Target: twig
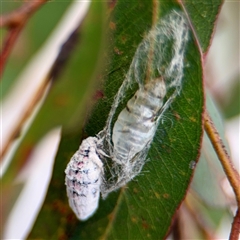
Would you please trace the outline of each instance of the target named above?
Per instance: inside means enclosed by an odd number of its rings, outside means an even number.
[[[182,229],[180,216],[180,212],[178,212],[175,217],[172,227],[171,226],[172,236],[173,240],[183,239],[182,238]]]
[[[204,237],[204,239],[210,240],[214,239],[214,238],[210,232],[210,231],[203,220],[202,219],[199,213],[198,208],[197,210],[195,205],[193,208],[192,204],[193,205],[192,201],[190,199],[190,194],[187,194],[189,195],[185,198],[184,203],[185,208],[193,220],[197,227],[201,232],[201,233]]]
[[[205,114],[205,120],[204,124],[205,130],[213,146],[220,161],[228,179],[235,193],[237,202],[239,208],[240,204],[240,177],[233,165],[228,153],[216,129],[212,120],[207,112]]]
[[[232,240],[237,240],[239,239],[240,229],[240,210],[238,209],[234,218],[234,220],[232,224],[232,227],[230,237],[229,239]]]
[[[25,3],[19,8],[10,13],[0,16],[0,27],[4,27],[13,28],[20,25],[24,24],[27,19],[43,4],[48,1],[46,0],[39,0],[35,1],[30,1]]]
[[[32,99],[30,100],[28,105],[26,106],[25,111],[21,117],[20,116],[19,120],[12,131],[6,142],[6,143],[2,148],[0,154],[0,163],[3,159],[3,158],[14,140],[19,134],[25,122],[31,114],[35,108],[37,104],[43,95],[48,84],[50,79],[48,74],[47,76],[38,88]]]
[[[5,66],[7,59],[11,51],[18,36],[22,29],[22,26],[20,26],[15,28],[14,28],[8,32],[4,43],[3,46],[2,50],[0,54],[0,79],[1,79],[3,74],[3,70]]]
[[[33,13],[43,4],[48,0],[39,0],[37,1],[33,1],[27,2],[22,6],[18,9],[8,14],[7,14],[0,16],[0,27],[6,27],[10,30],[9,31],[5,40],[5,43],[0,54],[0,78],[2,78],[4,67],[7,61],[9,55],[14,45],[14,44],[26,22]]]

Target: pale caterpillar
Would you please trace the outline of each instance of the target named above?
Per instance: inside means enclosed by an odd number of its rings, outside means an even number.
[[[143,150],[147,144],[151,142],[156,131],[157,123],[159,112],[163,104],[163,99],[166,94],[166,87],[164,82],[160,79],[154,79],[138,90],[132,98],[128,101],[127,106],[123,109],[119,115],[117,120],[114,125],[113,129],[112,138],[114,149],[114,161],[120,164],[124,164],[134,157],[137,153]]]
[[[83,140],[80,146],[78,151],[74,154],[67,166],[65,173],[66,173],[65,182],[67,189],[67,195],[69,200],[69,204],[73,211],[76,215],[78,219],[82,220],[86,220],[94,214],[97,209],[100,195],[100,186],[102,182],[103,168],[103,164],[101,160],[97,151],[97,137],[88,137],[87,139]]]
[[[110,156],[113,162],[111,172],[112,176],[104,181],[101,187],[102,196],[106,196],[110,192],[124,185],[140,172],[146,160],[147,153],[155,134],[162,115],[176,97],[181,91],[184,66],[184,57],[186,46],[188,39],[188,26],[187,21],[182,13],[176,11],[172,11],[157,23],[139,45],[133,59],[126,77],[115,98],[105,128],[101,134],[105,136],[104,148],[108,148],[107,152]],[[138,83],[138,89],[132,98],[127,102],[126,106],[119,114],[116,121],[113,126],[112,120],[120,103],[124,99],[125,93],[134,83]],[[170,95],[166,96],[167,92]]]

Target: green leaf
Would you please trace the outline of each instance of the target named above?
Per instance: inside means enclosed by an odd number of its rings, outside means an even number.
[[[166,235],[171,225],[172,219],[177,209],[184,198],[193,173],[193,169],[198,159],[201,146],[202,130],[202,116],[204,108],[204,103],[202,77],[201,54],[192,33],[187,48],[185,56],[185,65],[183,85],[181,93],[166,112],[157,132],[148,155],[148,159],[140,175],[119,191],[109,194],[106,200],[100,200],[99,208],[94,216],[85,222],[78,221],[69,207],[64,182],[64,170],[69,160],[80,144],[80,140],[88,136],[94,136],[104,127],[115,95],[122,83],[128,70],[137,47],[152,26],[152,12],[160,12],[160,18],[174,9],[182,9],[175,1],[160,1],[159,9],[156,9],[156,2],[142,1],[118,1],[112,10],[109,22],[109,54],[106,60],[108,66],[103,75],[104,84],[103,88],[104,96],[95,106],[82,134],[79,128],[75,134],[65,133],[62,138],[55,164],[53,175],[48,193],[45,201],[29,238],[36,238],[41,237],[53,239],[59,238],[80,239],[163,239]],[[200,29],[195,36],[199,38],[204,35]],[[209,43],[211,34],[204,37],[204,41]],[[218,12],[219,5],[213,5],[214,9]],[[137,91],[132,89],[131,96]],[[188,15],[194,14],[189,10]],[[211,25],[204,21],[206,26]]]
[[[215,23],[219,12],[220,12],[221,6],[223,4],[223,0],[216,0],[210,1],[206,0],[203,0],[199,1],[183,1],[183,5],[190,19],[194,29],[199,46],[200,47],[202,52],[205,53],[210,45],[211,43],[211,38],[213,34],[213,31],[215,27]]]

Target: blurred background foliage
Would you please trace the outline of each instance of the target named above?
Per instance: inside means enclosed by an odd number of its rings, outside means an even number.
[[[32,16],[20,34],[11,54],[9,58],[4,72],[3,79],[8,79],[2,81],[1,86],[1,98],[5,96],[5,95],[13,85],[18,76],[22,70],[26,67],[32,56],[39,50],[55,27],[72,1],[59,1],[49,2],[44,6],[39,8]],[[20,1],[11,1],[9,2],[5,2],[1,4],[1,14],[5,14],[14,10],[18,9],[23,3]],[[6,30],[1,29],[1,36],[2,42],[6,34]]]

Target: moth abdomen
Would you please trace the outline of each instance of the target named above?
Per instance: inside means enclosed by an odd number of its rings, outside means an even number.
[[[92,216],[97,209],[100,195],[100,187],[102,182],[103,168],[103,164],[97,152],[97,137],[90,137],[82,141],[78,151],[74,154],[67,166],[65,171],[66,175],[65,182],[67,189],[67,195],[69,200],[69,204],[72,209],[76,215],[79,220],[85,220]]]

